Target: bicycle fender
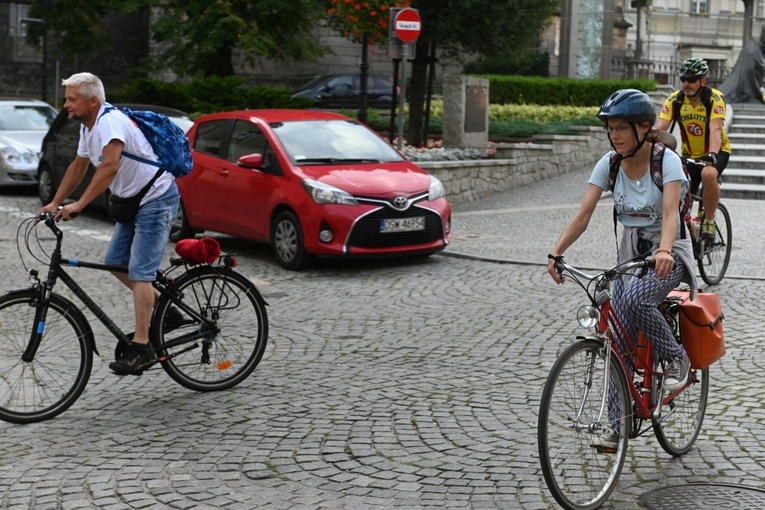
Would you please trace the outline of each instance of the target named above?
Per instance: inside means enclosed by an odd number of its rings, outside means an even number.
[[[92,351],[100,357],[100,354],[97,349],[93,332],[89,322],[83,313],[72,301],[61,295],[53,292],[50,295],[50,301],[56,301],[60,304],[65,306],[68,312],[79,319],[83,324],[87,326],[86,337],[87,344]],[[14,289],[8,292],[8,294],[18,294],[29,293],[34,296],[37,292],[37,289],[31,287],[25,288]]]
[[[34,288],[30,287],[28,288],[17,288],[7,291],[7,294],[18,294],[26,292],[33,292],[37,291]]]
[[[596,341],[602,344],[604,340],[602,337],[598,336],[588,336],[578,335],[575,337],[577,342],[590,341],[588,340]]]
[[[256,299],[264,305],[269,307],[269,305],[263,297],[257,288],[254,283],[251,282],[251,285],[250,290],[254,295]]]

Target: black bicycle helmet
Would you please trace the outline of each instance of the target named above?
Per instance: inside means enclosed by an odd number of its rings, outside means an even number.
[[[678,70],[679,76],[684,77],[702,77],[706,76],[709,70],[708,63],[703,59],[694,57],[684,60]]]
[[[625,120],[634,124],[645,121],[650,121],[652,126],[656,120],[656,106],[649,96],[643,92],[635,89],[622,89],[613,93],[602,105],[597,115],[598,119],[606,123],[609,118],[616,118]]]

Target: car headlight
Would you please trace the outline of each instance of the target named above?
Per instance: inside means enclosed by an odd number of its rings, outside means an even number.
[[[18,150],[11,146],[5,145],[0,147],[0,157],[6,166],[13,168],[27,168],[32,167],[36,168],[39,159],[36,153],[29,149],[24,149]]]
[[[335,204],[357,206],[358,203],[353,196],[349,193],[340,189],[313,179],[306,179],[302,181],[303,186],[315,202],[322,205]]]
[[[445,197],[446,195],[445,189],[441,181],[437,178],[431,175],[430,177],[430,181],[428,199],[429,201],[433,201],[439,198]]]
[[[581,326],[589,329],[594,327],[598,324],[599,320],[599,314],[597,309],[593,306],[589,305],[586,305],[579,308],[577,312],[577,320]]]

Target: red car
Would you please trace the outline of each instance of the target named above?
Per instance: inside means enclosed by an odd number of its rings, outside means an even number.
[[[451,239],[451,212],[442,183],[409,161],[376,133],[357,121],[343,115],[313,110],[275,110],[250,110],[212,114],[199,117],[188,133],[194,160],[193,172],[177,181],[182,197],[181,209],[171,235],[171,240],[180,240],[204,229],[272,244],[280,265],[291,270],[307,266],[314,257],[428,255],[445,248]]]

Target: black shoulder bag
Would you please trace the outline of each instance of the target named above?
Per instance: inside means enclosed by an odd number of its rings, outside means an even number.
[[[129,223],[135,220],[139,210],[141,201],[151,188],[154,183],[162,173],[164,169],[159,169],[152,179],[135,196],[123,198],[111,193],[109,200],[108,215],[111,220],[121,223]]]

